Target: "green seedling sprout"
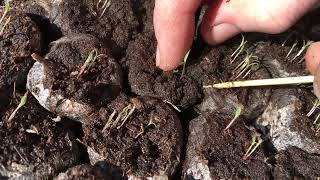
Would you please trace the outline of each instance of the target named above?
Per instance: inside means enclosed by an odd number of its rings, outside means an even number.
[[[258,147],[262,144],[263,140],[259,138],[256,137],[258,136],[253,136],[250,147],[248,149],[243,157],[243,160],[247,160],[255,151]]]
[[[184,76],[185,72],[185,69],[189,55],[191,50],[189,50],[184,57],[183,61],[182,62],[183,68],[182,72],[181,77]]]
[[[141,124],[139,133],[135,136],[135,140],[136,139],[140,136],[145,132],[145,128],[144,128],[143,124]]]
[[[90,69],[95,61],[99,58],[102,57],[106,57],[106,55],[104,54],[98,54],[97,50],[95,49],[91,51],[88,56],[86,60],[80,69],[80,71],[77,77],[78,78],[84,73]]]
[[[234,117],[228,125],[224,130],[224,132],[227,132],[232,125],[236,120],[237,119],[238,119],[241,114],[242,110],[242,108],[241,107],[237,107]]]
[[[292,62],[302,54],[302,53],[314,42],[309,40],[307,41],[308,40],[303,40],[303,45],[301,49],[299,51],[291,61]],[[300,63],[304,60],[304,56],[299,62]]]
[[[297,77],[292,77],[280,78],[264,79],[252,80],[234,81],[226,82],[202,86],[205,88],[227,89],[230,88],[249,87],[268,86],[284,85],[303,84],[310,84],[314,82],[314,76],[301,76]]]
[[[143,124],[141,124],[139,133],[136,135],[135,139],[136,139],[144,133],[146,132],[144,131],[153,125],[155,128],[156,126],[156,125],[153,121],[151,117],[146,127],[143,126]]]
[[[125,123],[133,113],[135,110],[135,105],[129,104],[129,105],[125,107],[122,111],[123,112],[120,112],[116,120],[117,123],[120,119],[122,121],[121,125],[116,128],[119,129],[120,129]]]
[[[162,101],[170,105],[177,111],[180,113],[181,111],[178,107],[169,101],[166,100]]]
[[[282,44],[282,47],[284,47],[286,43],[296,32],[292,31],[291,31],[286,38]]]
[[[295,43],[294,43],[289,51],[286,56],[286,58],[288,58],[294,49],[297,45],[298,44],[298,40],[296,39],[295,38]]]
[[[28,95],[28,90],[21,99],[19,105],[17,107],[10,116],[7,121],[7,126],[10,127],[11,127],[12,123],[12,121],[14,118],[19,109],[21,108],[26,104]]]
[[[105,14],[106,10],[110,7],[111,3],[111,0],[99,0],[97,4],[97,8],[98,10],[102,10],[101,15],[100,13],[100,18]]]
[[[313,104],[313,107],[311,109],[307,114],[308,118],[309,117],[315,112],[315,110],[319,108],[320,104],[320,100],[318,99],[317,98]]]
[[[2,35],[4,31],[6,26],[7,26],[11,19],[11,15],[7,17],[7,16],[11,9],[10,5],[10,1],[9,0],[5,0],[5,9],[2,16],[0,20],[0,35]]]
[[[102,134],[103,133],[112,125],[114,116],[116,115],[117,111],[114,110],[110,116],[109,117],[107,122],[102,130]]]
[[[243,79],[247,77],[253,71],[258,69],[260,64],[261,63],[257,60],[258,58],[251,53],[247,53],[246,57],[244,59],[233,71],[233,77],[232,75],[231,79],[239,79],[237,78]]]
[[[236,50],[235,50],[231,56],[232,60],[231,59],[231,64],[235,61],[240,54],[245,50],[245,47],[248,42],[249,41],[246,41],[244,36],[242,35],[241,34],[242,38],[241,42],[240,44]]]

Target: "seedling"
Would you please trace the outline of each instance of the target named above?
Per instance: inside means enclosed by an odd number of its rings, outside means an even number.
[[[224,130],[224,132],[227,132],[231,126],[235,121],[237,119],[238,119],[241,114],[242,108],[241,107],[237,107],[234,117],[228,125]]]
[[[106,10],[110,7],[111,3],[111,0],[99,0],[97,4],[97,9],[101,11],[102,11],[100,15],[100,18],[105,14]]]
[[[284,47],[287,41],[295,34],[297,33],[295,31],[291,31],[288,35],[285,40],[282,44],[282,47]]]
[[[6,26],[7,26],[11,19],[11,15],[8,16],[8,12],[9,13],[11,9],[10,4],[10,0],[5,0],[5,7],[4,11],[0,20],[0,35],[2,35]]]
[[[117,119],[115,121],[116,125],[119,121],[120,120],[122,121],[121,125],[116,128],[119,129],[125,124],[125,123],[133,113],[135,110],[135,106],[134,104],[130,104],[124,108],[118,115]]]
[[[156,127],[156,125],[153,121],[151,117],[146,127],[143,126],[143,124],[141,124],[139,133],[136,135],[135,139],[136,139],[144,133],[146,129],[153,125],[154,126]]]
[[[136,139],[140,136],[145,132],[145,128],[144,128],[143,124],[141,124],[139,133],[135,136],[135,140]]]
[[[247,160],[255,151],[262,143],[264,141],[256,136],[253,136],[250,147],[248,149],[243,157],[243,160]]]
[[[307,40],[303,40],[303,45],[301,49],[299,51],[291,61],[292,62],[302,54],[313,42],[314,41]],[[303,58],[297,63],[301,63],[304,59],[304,56]]]
[[[97,50],[95,49],[91,51],[88,56],[86,60],[80,69],[80,71],[78,75],[77,74],[77,78],[78,78],[84,73],[90,69],[95,61],[99,58],[102,57],[106,57],[106,55],[104,54],[98,54]]]
[[[319,108],[320,104],[320,100],[318,99],[316,99],[313,105],[313,106],[309,112],[308,112],[307,116],[310,117],[315,111],[315,110]]]
[[[13,112],[10,116],[7,121],[7,126],[10,128],[12,124],[12,121],[14,118],[19,109],[21,108],[26,104],[28,95],[28,90],[21,99],[19,104],[18,106]]]
[[[240,44],[236,50],[235,50],[231,56],[232,59],[230,63],[232,64],[237,58],[245,49],[246,45],[248,42],[249,41],[246,41],[244,36],[242,34],[242,39]]]
[[[286,56],[286,58],[288,58],[294,49],[297,45],[298,43],[297,39],[295,39],[295,43],[294,43]]]
[[[232,75],[231,79],[239,79],[237,78],[243,79],[245,78],[253,72],[251,71],[257,70],[259,68],[260,62],[258,61],[258,57],[253,55],[252,53],[247,53],[246,57],[244,59],[233,71],[233,77]]]
[[[117,111],[114,110],[111,115],[110,115],[106,124],[102,130],[102,134],[103,133],[112,125],[114,116],[116,115]]]
[[[308,84],[313,83],[314,79],[314,76],[301,76],[297,77],[289,77],[283,78],[265,79],[253,80],[235,81],[227,82],[209,85],[203,86],[205,88],[211,88],[224,89],[229,88],[244,87],[248,87],[267,86],[283,85],[302,84]]]
[[[181,111],[178,107],[169,101],[166,100],[162,101],[170,105],[177,111],[180,113]]]
[[[185,69],[189,55],[191,50],[189,50],[184,57],[183,61],[182,62],[183,68],[182,72],[181,77],[184,76],[185,72]]]

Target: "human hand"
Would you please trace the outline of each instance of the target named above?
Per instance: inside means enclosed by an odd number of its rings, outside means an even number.
[[[274,34],[283,32],[295,23],[302,16],[316,4],[317,0],[207,0],[209,8],[204,17],[201,29],[201,34],[208,43],[213,44],[218,44],[232,37],[241,32],[261,32]],[[156,0],[154,12],[154,21],[155,31],[158,43],[156,62],[157,66],[166,71],[175,69],[179,64],[186,53],[191,48],[194,33],[195,21],[195,13],[197,9],[201,4],[201,0]],[[319,75],[318,82],[320,88],[320,69],[316,72],[316,67],[320,64],[320,60],[313,60],[320,57],[320,45],[316,44],[311,46],[307,56],[307,62],[311,72]],[[320,90],[318,94],[320,95]]]

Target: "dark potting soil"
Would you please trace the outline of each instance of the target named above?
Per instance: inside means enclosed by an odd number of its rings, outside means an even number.
[[[11,126],[8,126],[8,118],[18,105],[17,100],[12,100],[5,113],[0,115],[0,166],[0,179],[5,177],[18,178],[49,178],[75,165],[79,164],[81,159],[84,154],[80,151],[79,146],[71,129],[65,128],[63,124],[54,122],[52,119],[57,117],[55,115],[48,112],[38,104],[37,100],[29,95],[27,102],[22,108],[20,108],[12,120]]]
[[[144,178],[160,175],[166,175],[170,177],[176,170],[179,163],[182,144],[182,129],[178,118],[170,106],[158,100],[150,98],[132,98],[130,99],[126,96],[122,95],[105,108],[101,108],[99,112],[100,118],[96,118],[86,122],[83,127],[85,135],[83,139],[83,143],[97,153],[104,160],[112,164],[121,168],[126,175]],[[128,106],[135,106],[135,109],[125,123],[122,119],[118,123],[116,119],[121,111]],[[115,111],[117,112],[107,129],[105,128],[108,121],[108,117]]]
[[[139,23],[132,9],[133,5],[130,1],[124,0],[112,1],[109,6],[107,3],[104,10],[103,6],[106,1],[82,0],[65,0],[63,1],[55,1],[48,5],[48,9],[51,22],[57,25],[63,33],[65,35],[71,33],[84,33],[93,35],[101,40],[110,47],[113,53],[118,55],[122,53],[127,46],[129,41],[133,39],[133,36],[137,34]]]
[[[291,147],[284,151],[280,151],[278,155],[276,157],[276,163],[274,171],[274,179],[315,179],[319,178],[320,174],[320,163],[319,165],[320,156],[311,154],[305,152],[300,149],[293,147]]]
[[[196,155],[201,155],[208,166],[212,177],[259,178],[283,178],[287,177],[312,178],[319,176],[317,166],[318,155],[310,154],[296,148],[278,152],[273,165],[275,172],[271,174],[272,167],[264,159],[271,154],[269,148],[259,148],[249,160],[243,161],[242,156],[250,145],[251,138],[255,130],[250,130],[243,124],[254,125],[255,119],[263,113],[270,100],[279,96],[292,95],[299,97],[293,128],[312,139],[316,137],[310,129],[312,123],[305,115],[311,107],[312,98],[309,90],[304,88],[294,91],[285,89],[278,91],[281,87],[248,88],[227,90],[203,90],[202,86],[223,81],[234,80],[234,70],[247,54],[243,53],[231,64],[231,55],[240,43],[242,37],[238,36],[220,46],[212,47],[202,43],[193,45],[186,67],[185,73],[182,77],[182,65],[174,72],[163,72],[155,66],[155,53],[156,44],[152,22],[152,16],[154,1],[130,0],[112,1],[104,15],[100,17],[103,10],[98,8],[96,1],[78,1],[74,0],[56,1],[52,4],[48,0],[36,5],[33,0],[27,1],[14,1],[14,6],[22,8],[38,25],[44,34],[42,38],[34,23],[24,14],[19,11],[11,11],[17,19],[11,22],[0,40],[1,51],[0,74],[0,134],[3,146],[0,150],[0,163],[7,168],[11,166],[9,162],[16,162],[30,167],[34,164],[41,164],[34,167],[30,176],[38,175],[55,176],[60,172],[66,172],[59,177],[69,179],[81,177],[88,178],[106,178],[106,165],[82,165],[66,169],[79,163],[79,154],[74,145],[75,139],[63,122],[55,123],[51,121],[54,116],[36,105],[35,100],[31,99],[32,103],[19,111],[10,130],[7,130],[5,121],[17,105],[17,99],[13,100],[13,84],[16,83],[18,94],[25,92],[24,85],[27,72],[33,62],[30,57],[32,52],[47,54],[47,43],[58,38],[60,31],[67,36],[51,44],[50,50],[46,57],[47,65],[55,79],[54,90],[73,100],[96,106],[100,110],[83,124],[84,137],[81,141],[90,149],[94,151],[106,161],[122,170],[122,174],[146,177],[161,174],[160,170],[170,177],[177,169],[183,150],[198,143],[196,138],[183,147],[180,123],[173,109],[160,100],[167,100],[182,109],[190,109],[209,97],[215,99],[218,105],[215,110],[198,111],[201,116],[206,116],[204,131],[205,143],[198,147]],[[253,70],[245,79],[258,79],[282,76],[273,60],[279,61],[287,75],[307,75],[304,63],[298,63],[302,57],[292,60],[300,48],[294,48],[289,58],[285,57],[294,42],[293,38],[281,46],[287,34],[276,36],[245,34],[252,46],[247,53],[253,53],[261,62],[258,70]],[[135,104],[137,108],[122,127],[115,126],[101,132],[111,114],[116,110],[119,114],[128,104]],[[108,56],[98,58],[90,69],[77,78],[78,73],[90,53],[95,48],[100,53]],[[243,107],[244,111],[241,117],[231,129],[228,135],[224,135],[222,131],[232,118],[237,106]],[[123,85],[128,88],[125,93],[156,98],[139,97],[135,100],[121,94],[123,81],[127,82],[128,75],[128,84]],[[151,119],[157,121],[155,126],[149,126],[144,133],[136,138],[143,124],[145,128]],[[26,129],[39,130],[39,135],[25,132]],[[121,70],[116,61],[121,64],[125,74],[121,76]],[[197,128],[191,120],[190,131]],[[74,32],[94,35],[70,35]],[[45,16],[58,27],[51,26]],[[278,107],[282,107],[287,102],[279,102]],[[53,144],[46,142],[53,136]],[[301,47],[302,41],[297,37],[299,41],[297,47]],[[77,132],[81,131],[81,127],[75,126]],[[10,155],[5,157],[1,151],[6,152]],[[288,164],[295,171],[286,168]],[[182,117],[181,122],[187,124]],[[185,136],[189,135],[185,129]]]
[[[49,52],[46,56],[46,60],[48,65],[48,69],[53,74],[54,82],[52,89],[67,98],[98,106],[105,105],[117,97],[121,89],[122,80],[120,68],[110,54],[107,48],[97,39],[91,35],[77,34],[71,34],[51,43],[51,47]],[[90,56],[90,53],[92,58],[91,65],[85,63]],[[83,67],[87,67],[85,71],[81,71]]]
[[[2,60],[0,63],[0,89],[8,89],[13,88],[14,84],[21,89],[21,85],[23,89],[26,82],[26,76],[34,61],[30,57],[31,53],[36,52],[40,52],[41,48],[41,34],[36,24],[27,16],[19,10],[14,9],[8,13],[7,17],[11,16],[10,22],[6,27],[3,32],[0,36],[0,57]],[[0,8],[0,17],[2,15],[4,8]]]
[[[228,131],[224,131],[228,124],[233,117],[222,113],[213,113],[211,114],[207,114],[196,120],[190,122],[189,130],[191,133],[187,147],[187,155],[184,167],[184,179],[192,179],[192,177],[199,177],[198,171],[202,171],[202,178],[221,179],[269,179],[271,172],[271,166],[265,161],[266,157],[261,146],[247,159],[242,159],[251,144],[252,136],[258,136],[254,129],[247,127],[244,123],[242,118],[239,118],[235,123]],[[198,164],[196,163],[204,163],[208,168],[208,170]],[[200,168],[197,170],[193,168]]]
[[[148,96],[157,98],[168,101],[174,104],[180,108],[186,108],[198,102],[201,96],[200,90],[196,82],[187,76],[181,77],[181,75],[177,73],[168,72],[164,72],[155,66],[155,57],[156,41],[153,32],[141,34],[133,41],[129,44],[127,51],[127,61],[129,61],[129,73],[128,78],[131,88],[132,92],[142,96]]]
[[[123,178],[122,175],[117,173],[117,169],[109,165],[102,162],[95,164],[94,166],[87,164],[80,165],[73,167],[69,169],[65,172],[64,173],[60,173],[57,177],[54,178],[54,180],[71,180],[78,179],[95,180],[99,179],[100,180],[118,180]]]

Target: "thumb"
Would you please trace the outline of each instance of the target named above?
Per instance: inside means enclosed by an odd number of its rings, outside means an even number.
[[[180,63],[186,53],[190,48],[192,44],[194,31],[195,27],[195,13],[201,2],[200,0],[155,0],[154,18],[154,22],[155,32],[158,43],[156,61],[157,66],[166,71],[172,70],[176,68]]]

